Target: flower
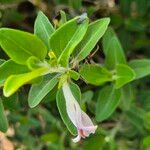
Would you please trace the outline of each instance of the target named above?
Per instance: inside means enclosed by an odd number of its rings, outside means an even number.
[[[74,97],[69,86],[67,82],[66,81],[63,85],[62,89],[63,89],[64,96],[66,103],[66,107],[67,113],[70,119],[77,129],[78,134],[76,138],[73,139],[73,143],[74,141],[75,143],[79,141],[80,141],[81,137],[84,138],[88,137],[92,132],[94,134],[97,128],[97,126],[94,126],[94,125],[88,115],[83,111],[81,109],[78,103]]]

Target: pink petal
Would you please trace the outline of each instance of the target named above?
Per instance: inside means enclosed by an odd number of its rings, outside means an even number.
[[[83,127],[84,133],[86,136],[87,138],[91,133],[94,134],[97,128],[97,126],[88,126],[90,127],[84,127],[84,129]]]
[[[87,131],[92,131],[92,133],[95,132],[96,128],[97,130],[97,124],[96,126],[92,126],[84,127],[83,129]]]
[[[63,86],[63,89],[64,97],[66,101],[66,107],[67,113],[69,117],[72,122],[76,127],[78,131],[78,136],[72,140],[74,141],[72,142],[76,142],[80,141],[81,137],[83,138],[88,137],[91,133],[95,133],[95,132],[97,128],[98,127],[93,125],[95,124],[93,124],[91,119],[89,117],[85,112],[81,110],[80,106],[74,97],[72,93],[68,84],[69,83],[65,83]]]
[[[68,84],[67,83],[63,85],[63,89],[64,97],[66,101],[66,107],[67,113],[70,119],[77,128],[77,122],[78,118],[76,117],[81,113],[77,111],[79,111],[79,106],[77,105],[79,105],[76,101],[73,95],[72,94],[72,93]]]
[[[94,125],[89,117],[86,113],[82,111],[82,117],[81,115],[82,119],[82,124],[84,127],[93,126],[94,126]]]
[[[82,111],[82,129],[84,132],[84,134],[87,138],[91,133],[95,133],[95,132],[97,128],[97,126],[94,126],[94,125],[89,117],[86,113]]]

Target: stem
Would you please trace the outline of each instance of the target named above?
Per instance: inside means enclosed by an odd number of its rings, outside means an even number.
[[[115,128],[112,129],[109,136],[106,136],[105,139],[107,142],[112,141],[113,141],[113,140],[115,137],[118,131],[120,130],[121,124],[122,123],[118,122]]]
[[[49,69],[49,73],[64,73],[69,69],[62,67],[58,66],[54,67],[51,67],[50,64],[45,61],[44,62],[40,62],[38,65],[38,66],[43,67],[45,67]]]
[[[114,139],[117,133],[120,129],[121,125],[120,123],[121,122],[117,123],[116,127],[112,129],[110,137],[112,139]]]

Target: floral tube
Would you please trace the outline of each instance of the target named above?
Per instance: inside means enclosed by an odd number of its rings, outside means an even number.
[[[88,137],[92,132],[94,135],[96,128],[97,130],[97,126],[94,126],[94,125],[89,117],[86,113],[82,111],[78,103],[74,97],[69,86],[67,82],[63,85],[63,90],[64,96],[66,103],[66,107],[67,113],[70,119],[77,129],[78,135],[77,137],[73,139],[73,142],[77,142],[80,141],[81,137],[84,138]]]

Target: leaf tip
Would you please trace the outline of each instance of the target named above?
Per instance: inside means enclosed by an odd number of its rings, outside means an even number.
[[[36,107],[38,105],[31,104],[33,103],[28,102],[29,107],[32,108]]]
[[[107,26],[110,22],[112,20],[108,17],[104,18],[106,23],[107,23]]]
[[[3,95],[6,97],[8,97],[12,95],[13,94],[9,91],[6,91],[8,90],[4,87],[3,91]]]
[[[12,77],[11,75],[10,77],[8,77],[4,84],[3,93],[5,97],[9,97],[10,96],[16,92],[14,88],[8,86],[10,81]]]

